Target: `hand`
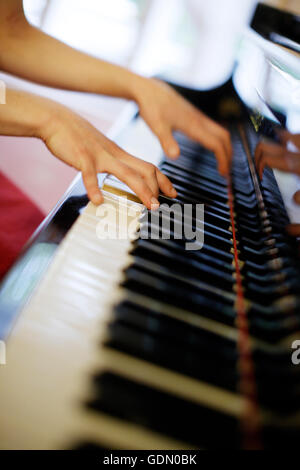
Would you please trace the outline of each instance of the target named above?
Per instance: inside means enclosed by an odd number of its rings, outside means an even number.
[[[255,160],[259,175],[262,179],[265,167],[267,166],[283,171],[295,173],[300,175],[300,152],[293,152],[287,149],[284,143],[278,144],[267,142],[261,142],[256,146],[255,156]],[[294,135],[291,141],[295,144],[298,142],[300,151],[300,135]]]
[[[107,138],[89,123],[78,115],[63,107],[57,106],[50,119],[41,131],[41,136],[50,151],[61,160],[82,172],[83,179],[89,198],[96,205],[101,204],[103,197],[98,185],[97,173],[106,172],[114,175],[128,185],[137,195],[148,209],[157,209],[159,205],[157,198],[160,192],[171,198],[176,197],[176,191],[168,178],[164,175],[153,165],[137,158],[124,151],[113,142]]]
[[[287,147],[289,143],[293,143],[294,147],[300,149],[300,134],[296,134],[294,135],[285,131],[279,134],[280,138],[281,144],[277,144],[262,142],[259,143],[256,149],[255,155],[256,165],[260,176],[262,179],[264,168],[267,166],[288,172],[294,173],[300,175],[300,152],[295,151],[295,152],[290,151]],[[300,224],[292,224],[287,227],[288,232],[291,236],[300,237]],[[295,203],[300,204],[300,190],[294,196]]]
[[[136,100],[139,106],[141,115],[146,122],[159,139],[166,155],[171,158],[176,158],[180,155],[180,150],[178,145],[172,134],[172,130],[177,130],[182,132],[192,139],[200,143],[207,148],[215,153],[219,164],[219,171],[224,176],[228,176],[231,164],[232,152],[230,133],[208,117],[179,95],[173,88],[162,82],[150,79],[141,79],[136,88]]]

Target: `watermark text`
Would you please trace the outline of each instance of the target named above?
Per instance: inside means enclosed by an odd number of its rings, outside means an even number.
[[[0,340],[0,366],[2,365],[6,365],[6,347],[5,342]]]
[[[291,360],[292,360],[293,365],[299,365],[300,363],[300,340],[295,340],[292,344],[292,349],[295,350],[292,354]]]
[[[97,237],[102,240],[134,240],[138,238],[144,239],[156,240],[160,239],[167,240],[184,240],[185,246],[185,250],[190,251],[202,250],[204,243],[204,204],[162,204],[158,209],[142,213],[141,204],[126,204],[126,198],[122,198],[122,201],[113,203],[105,202],[97,208],[96,215],[99,219],[96,229]]]
[[[0,105],[2,104],[6,104],[6,85],[4,81],[0,80]]]

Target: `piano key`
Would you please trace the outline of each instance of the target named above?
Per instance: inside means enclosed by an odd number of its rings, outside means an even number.
[[[134,254],[138,256],[143,249],[143,255],[146,259],[148,255],[150,259],[155,259],[155,255],[159,259],[160,256],[167,256],[178,259],[179,256],[180,261],[185,262],[187,266],[197,266],[199,262],[205,263],[205,264],[221,268],[225,271],[232,274],[236,271],[233,265],[225,262],[215,257],[210,256],[201,250],[197,251],[197,256],[190,252],[187,252],[183,254],[179,254],[179,251],[175,249],[174,245],[169,244],[171,243],[160,244],[155,240],[139,240],[134,249]],[[257,277],[258,280],[264,279],[264,277]]]
[[[218,447],[238,447],[238,423],[233,418],[213,411],[193,403],[154,389],[134,381],[127,380],[108,371],[94,378],[95,398],[88,403],[90,407],[111,413],[155,430],[200,447],[209,447],[212,439]],[[224,430],[230,427],[231,431],[224,438]],[[203,432],[199,431],[199,422],[204,423]],[[175,408],[177,412],[173,413]]]
[[[138,330],[132,327],[125,326],[118,322],[108,325],[108,338],[104,343],[106,347],[132,355],[135,357],[180,373],[188,377],[196,378],[217,386],[221,386],[230,391],[235,391],[237,382],[237,373],[230,363],[225,367],[225,361],[220,361],[208,356],[203,362],[203,358],[199,357],[191,350],[187,349],[181,353],[177,345],[173,342],[168,343],[164,342],[148,331]]]

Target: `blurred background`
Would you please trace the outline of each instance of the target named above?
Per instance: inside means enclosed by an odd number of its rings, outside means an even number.
[[[242,27],[250,20],[256,0],[212,0],[208,2],[203,0],[51,0],[25,0],[26,13],[30,21],[48,33],[79,49],[97,56],[132,68],[144,74],[162,74],[170,79],[194,87],[209,88],[223,82],[225,77],[231,74],[234,52],[238,44],[238,35]]]
[[[97,56],[130,67],[147,75],[162,74],[172,80],[197,88],[210,88],[223,82],[231,73],[235,54],[238,47],[242,29],[251,19],[257,0],[249,0],[108,0],[25,0],[24,4],[28,20],[48,33],[77,48]],[[299,12],[300,0],[268,0],[264,2]]]

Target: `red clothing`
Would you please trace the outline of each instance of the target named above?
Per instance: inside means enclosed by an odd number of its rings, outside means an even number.
[[[24,245],[34,231],[43,220],[44,215],[38,207],[16,186],[5,176],[0,171],[0,280],[11,266],[18,256]]]

